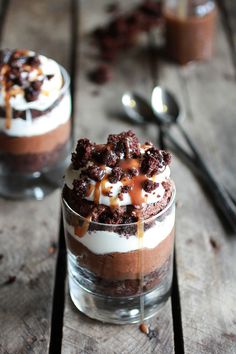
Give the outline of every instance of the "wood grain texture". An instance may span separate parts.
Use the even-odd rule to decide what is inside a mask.
[[[0,256],[0,353],[14,354],[19,353],[47,353],[49,344],[55,267],[57,252],[51,254],[49,249],[52,242],[57,242],[60,217],[60,203],[59,190],[55,192],[42,201],[21,201],[17,202],[0,200]],[[2,47],[15,48],[30,48],[53,58],[68,67],[69,59],[69,5],[67,0],[45,1],[30,1],[24,0],[20,1],[12,0],[10,4],[2,39]]]
[[[85,136],[97,142],[104,142],[110,132],[119,132],[133,128],[141,139],[151,139],[155,141],[157,137],[157,133],[153,126],[146,129],[133,127],[128,123],[119,119],[122,112],[121,103],[122,93],[126,90],[135,88],[139,92],[144,94],[151,93],[151,82],[146,38],[142,39],[139,48],[129,51],[121,58],[113,69],[113,80],[105,85],[99,86],[89,82],[87,76],[89,71],[99,63],[94,58],[95,50],[91,45],[87,34],[99,24],[104,24],[109,18],[105,11],[105,6],[110,1],[81,1],[80,16],[80,22],[81,36],[79,58],[79,70],[75,110],[75,134],[76,138]],[[89,353],[152,353],[173,353],[174,349],[171,307],[170,302],[162,309],[159,315],[150,321],[153,327],[157,327],[159,333],[158,338],[150,340],[143,334],[139,332],[138,325],[123,326],[107,325],[89,319],[79,313],[71,302],[67,290],[64,318],[62,354]],[[140,1],[122,1],[122,7],[132,6]],[[91,12],[91,5],[94,10]]]
[[[215,353],[235,353],[236,343],[236,290],[235,285],[236,271],[234,266],[236,250],[236,238],[227,235],[204,191],[188,169],[176,158],[173,165],[172,173],[177,185],[177,198],[178,202],[177,215],[177,233],[176,244],[179,286],[181,303],[184,344],[186,354]],[[161,70],[161,83],[176,93],[184,108],[185,114],[184,126],[193,138],[207,162],[210,168],[221,182],[225,184],[235,196],[236,155],[235,157],[236,143],[235,137],[236,125],[235,114],[236,88],[234,78],[234,70],[231,59],[228,43],[220,23],[217,29],[215,57],[208,63],[192,64],[184,68],[179,68],[173,64],[163,63]]]

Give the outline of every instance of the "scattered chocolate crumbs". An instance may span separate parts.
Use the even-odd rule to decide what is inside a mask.
[[[8,278],[4,283],[4,285],[9,285],[15,282],[16,280],[16,276],[9,276]]]
[[[123,173],[123,172],[122,168],[118,167],[114,167],[108,177],[109,182],[112,183],[116,183],[121,180]]]
[[[2,254],[0,254],[0,260],[1,262],[4,257],[4,255]]]
[[[209,240],[211,245],[215,252],[218,252],[220,250],[220,246],[217,241],[212,238],[210,238],[210,240]]]
[[[140,331],[145,334],[148,335],[149,333],[149,326],[147,324],[143,323],[141,323],[139,327]]]
[[[151,29],[160,25],[162,21],[161,3],[154,0],[145,0],[131,11],[129,13],[121,14],[116,4],[111,4],[106,8],[111,10],[109,11],[114,13],[113,17],[109,23],[103,27],[97,27],[93,33],[93,38],[100,54],[100,59],[109,62],[115,62],[121,53],[126,53],[128,49],[137,45],[137,39],[141,33],[150,31]],[[89,74],[90,81],[101,84],[109,81],[105,79],[106,75],[100,73],[100,64],[97,69],[94,70],[94,75]],[[108,79],[111,79],[110,75]]]
[[[101,64],[96,68],[90,72],[89,72],[88,76],[91,81],[99,85],[106,83],[112,79],[112,71],[110,67],[106,64]]]
[[[55,253],[57,249],[57,245],[56,242],[51,242],[50,246],[48,248],[48,254],[50,254],[50,255]]]
[[[151,180],[145,180],[142,185],[142,186],[145,191],[145,192],[150,193],[156,189],[159,185],[159,183],[155,182],[154,182]]]
[[[97,166],[90,166],[84,171],[90,179],[97,181],[101,181],[105,175],[105,170]]]
[[[154,338],[158,337],[158,331],[154,329],[149,329],[149,333],[147,335],[150,340]]]

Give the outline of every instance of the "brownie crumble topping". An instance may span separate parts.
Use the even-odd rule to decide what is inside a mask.
[[[75,153],[72,153],[72,162],[74,169],[78,169],[81,167],[85,166],[90,159],[92,158],[92,154],[94,149],[94,144],[88,139],[85,138],[83,139],[78,140]]]
[[[155,181],[156,176],[163,172],[168,164],[171,162],[171,156],[168,152],[158,149],[148,142],[142,146],[133,131],[129,131],[118,134],[110,134],[106,144],[96,144],[87,139],[79,139],[75,151],[72,155],[72,166],[74,170],[78,170],[78,176],[73,183],[73,189],[65,188],[67,192],[74,209],[81,215],[86,217],[91,216],[91,220],[103,223],[109,223],[120,224],[124,223],[128,220],[136,221],[143,215],[149,217],[156,213],[165,206],[171,195],[171,182],[168,178],[159,183]],[[150,204],[146,202],[148,198],[152,198]],[[164,195],[163,200],[159,201],[160,195]],[[158,192],[158,188],[162,189],[161,193]]]
[[[152,180],[145,180],[142,185],[143,188],[145,192],[150,193],[156,189],[159,185],[159,183],[151,181]]]
[[[0,79],[2,86],[7,94],[14,96],[18,89],[24,92],[24,96],[27,102],[36,101],[40,93],[40,90],[44,80],[44,77],[40,68],[41,63],[39,58],[37,54],[32,54],[27,50],[2,50],[0,54]],[[32,80],[31,75],[33,71],[37,71],[36,79]]]

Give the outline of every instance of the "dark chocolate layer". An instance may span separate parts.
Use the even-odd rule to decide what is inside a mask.
[[[9,172],[30,173],[38,171],[42,171],[42,169],[46,169],[51,167],[68,156],[69,151],[68,141],[63,144],[59,144],[55,146],[55,148],[50,151],[40,153],[36,153],[16,154],[18,155],[7,153],[1,153],[0,156],[1,160],[6,167],[7,171]]]

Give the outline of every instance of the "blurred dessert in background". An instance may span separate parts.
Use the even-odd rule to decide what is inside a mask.
[[[71,109],[70,94],[68,91],[69,83],[69,79],[66,71],[53,60],[29,50],[7,50],[1,50],[0,57],[0,151],[1,166],[3,171],[11,172],[29,173],[48,169],[67,156],[68,152],[68,143],[70,136],[70,121]]]
[[[166,0],[163,12],[165,20],[165,31],[166,47],[168,56],[182,65],[186,64],[189,62],[197,60],[208,60],[212,57],[214,44],[214,39],[216,19],[216,8],[215,3],[211,0]]]

